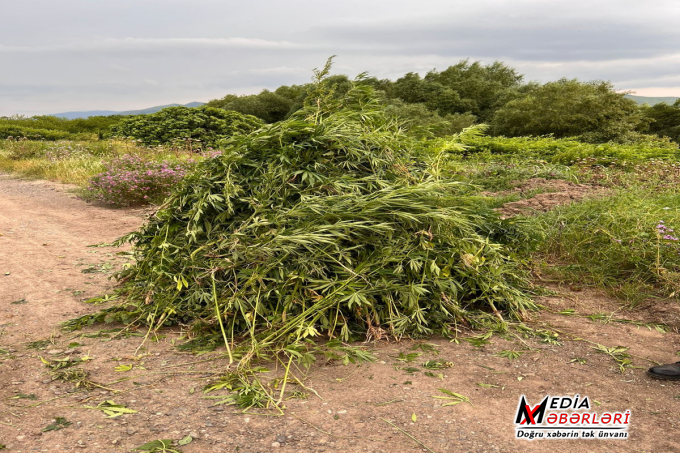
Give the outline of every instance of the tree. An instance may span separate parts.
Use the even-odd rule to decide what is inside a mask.
[[[652,121],[649,126],[649,132],[662,137],[668,137],[677,142],[680,142],[680,98],[672,105],[664,103],[659,103],[644,110],[645,117]]]
[[[229,102],[223,103],[221,107],[225,110],[235,111],[243,114],[255,116],[268,123],[271,123],[283,120],[289,113],[294,101],[269,90],[264,90],[256,95],[251,95],[236,97],[231,97]]]
[[[507,92],[518,88],[522,85],[523,76],[514,69],[501,62],[497,61],[489,65],[484,65],[478,61],[471,63],[465,59],[441,72],[434,70],[429,72],[423,79],[427,82],[437,83],[458,94],[461,100],[459,113],[470,112],[479,117],[481,121],[488,121],[507,95]],[[454,110],[447,113],[455,113]]]
[[[403,128],[411,135],[422,137],[433,136],[444,136],[458,133],[476,123],[476,117],[469,113],[462,113],[440,115],[435,111],[430,110],[424,103],[408,104],[398,99],[392,101],[386,108],[386,114],[390,117],[397,118],[403,122]]]
[[[611,83],[602,81],[581,82],[575,79],[562,79],[542,85],[534,85],[522,97],[512,100],[496,111],[491,122],[493,132],[498,135],[514,136],[543,135],[551,134],[556,137],[579,136],[586,141],[601,142],[620,139],[641,128],[646,124],[636,103],[624,97],[624,93],[617,93]]]

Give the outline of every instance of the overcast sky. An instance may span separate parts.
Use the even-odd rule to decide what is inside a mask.
[[[163,104],[211,100],[229,93],[248,94],[285,84],[304,83],[310,80],[312,68],[322,66],[328,56],[337,54],[334,72],[353,76],[364,71],[381,78],[395,78],[409,71],[424,73],[433,68],[442,70],[464,58],[490,63],[498,59],[518,69],[527,80],[548,81],[563,77],[610,80],[616,87],[649,96],[680,96],[680,1],[676,0],[333,0],[0,0],[0,115],[53,113],[77,110],[129,110]]]

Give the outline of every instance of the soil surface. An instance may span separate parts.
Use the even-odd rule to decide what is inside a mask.
[[[587,197],[603,196],[608,192],[606,188],[585,184],[576,184],[568,181],[539,178],[534,178],[521,182],[511,190],[498,193],[493,195],[519,194],[525,197],[521,200],[504,204],[499,210],[503,219],[520,215],[528,215],[551,210],[558,206],[577,202]],[[540,192],[532,196],[532,192]]]
[[[199,355],[180,352],[174,345],[181,342],[179,329],[168,329],[142,343],[146,332],[116,333],[122,326],[95,325],[78,332],[60,332],[59,323],[100,308],[82,301],[112,289],[111,273],[126,261],[110,247],[88,247],[109,242],[143,224],[143,211],[109,209],[88,205],[53,183],[21,181],[0,175],[0,442],[10,452],[125,452],[156,439],[193,440],[180,449],[186,453],[209,452],[517,452],[560,451],[569,452],[680,452],[677,434],[680,427],[680,383],[650,380],[644,370],[655,362],[675,362],[680,345],[677,328],[680,311],[676,300],[653,301],[630,313],[614,300],[594,291],[552,287],[556,295],[537,299],[545,308],[528,325],[558,332],[557,343],[548,343],[511,334],[504,339],[496,335],[477,347],[462,337],[459,343],[438,339],[367,344],[379,361],[361,366],[316,363],[303,379],[307,389],[299,388],[301,398],[288,400],[283,416],[266,416],[242,412],[204,397],[226,394],[222,392],[203,394],[202,387],[217,380],[229,367],[220,351]],[[532,408],[547,395],[577,395],[589,397],[593,413],[630,411],[629,440],[515,440],[515,418],[520,396],[525,394]],[[621,372],[615,359],[595,349],[596,345],[628,347],[632,365]],[[94,407],[108,400],[138,412],[110,418]],[[62,381],[40,359],[52,363],[69,358],[83,362],[57,371],[70,380]],[[445,406],[440,388],[469,397],[470,402]],[[451,367],[428,371],[422,363],[438,359]],[[641,323],[665,322],[671,325],[666,333]],[[515,360],[498,355],[501,351],[521,351]],[[399,354],[417,353],[409,363],[398,360]],[[606,314],[602,320],[591,320],[584,315]],[[436,349],[414,348],[426,341]],[[50,425],[59,429],[44,431]]]

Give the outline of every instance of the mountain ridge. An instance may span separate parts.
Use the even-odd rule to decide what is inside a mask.
[[[60,118],[71,119],[87,118],[93,116],[131,115],[135,115],[155,113],[165,108],[171,107],[182,106],[193,108],[202,106],[206,103],[199,102],[191,102],[187,104],[178,104],[176,103],[152,107],[139,110],[118,111],[104,110],[82,111],[77,111],[58,113],[47,115],[45,116],[52,116]]]
[[[676,100],[680,98],[676,97],[654,97],[631,95],[625,95],[625,97],[633,100],[640,105],[647,104],[651,106],[657,104],[662,103],[666,103],[672,105]]]

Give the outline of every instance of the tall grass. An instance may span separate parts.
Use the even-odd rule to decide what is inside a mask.
[[[0,140],[0,171],[12,173],[22,177],[44,179],[86,187],[91,178],[105,170],[106,162],[126,155],[133,156],[147,162],[167,162],[174,165],[183,163],[188,159],[201,159],[202,157],[180,148],[160,146],[152,147],[141,146],[135,142],[118,140],[70,141],[57,141],[53,142],[33,140]]]
[[[671,189],[660,193],[656,190],[633,188],[619,193],[609,198],[588,200],[580,203],[564,206],[529,220],[531,227],[543,232],[544,239],[535,256],[544,262],[562,278],[572,282],[587,283],[608,289],[613,294],[635,304],[650,295],[673,297],[680,294],[680,245],[677,239],[680,234],[659,228],[660,224],[667,229],[680,231],[680,195]]]

